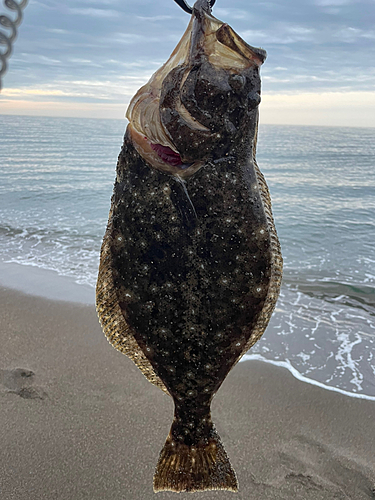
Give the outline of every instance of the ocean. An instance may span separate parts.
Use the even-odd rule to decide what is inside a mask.
[[[287,367],[298,378],[351,396],[375,400],[375,128],[313,127],[266,125],[260,124],[257,160],[270,188],[276,225],[281,243],[284,260],[284,274],[281,294],[269,326],[262,338],[243,359],[258,359]],[[101,242],[107,221],[117,159],[126,125],[125,120],[106,120],[12,116],[0,115],[0,262],[2,266],[20,265],[26,274],[33,268],[40,268],[74,280],[78,284],[95,288]]]

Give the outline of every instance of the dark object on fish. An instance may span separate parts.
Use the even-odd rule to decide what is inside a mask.
[[[227,25],[213,17],[208,0],[197,0],[188,28],[169,59],[135,95],[127,111],[129,122],[117,166],[117,173],[108,225],[103,241],[97,288],[97,311],[106,336],[113,346],[131,358],[150,381],[172,396],[175,404],[175,414],[171,429],[160,455],[154,478],[154,490],[190,491],[223,489],[237,491],[237,478],[211,419],[210,406],[213,397],[229,372],[242,356],[262,335],[269,321],[278,296],[282,272],[282,261],[279,243],[273,221],[268,188],[255,160],[260,89],[259,69],[266,56],[266,51],[249,46]]]

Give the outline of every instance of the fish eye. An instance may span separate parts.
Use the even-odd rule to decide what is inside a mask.
[[[243,89],[246,83],[246,79],[243,75],[235,74],[230,74],[228,78],[228,82],[232,89],[238,91]]]
[[[259,93],[255,91],[253,91],[248,94],[248,104],[250,108],[254,108],[258,106],[259,105],[261,101],[261,97]]]

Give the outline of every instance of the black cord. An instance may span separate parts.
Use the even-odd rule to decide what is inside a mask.
[[[192,14],[193,10],[192,7],[189,6],[185,0],[175,0],[176,3],[186,12],[190,14]],[[217,0],[210,0],[210,3],[211,9]]]
[[[17,34],[17,27],[21,24],[23,16],[22,10],[26,7],[28,0],[22,0],[19,4],[14,0],[4,0],[5,7],[16,12],[16,19],[14,20],[7,16],[3,15],[0,16],[0,29],[1,25],[9,31],[4,32],[1,28],[0,33],[0,65],[1,63],[0,72],[0,91],[2,87],[1,77],[6,71],[8,66],[7,64],[7,60],[10,56],[12,52],[12,46]],[[1,47],[5,45],[5,52],[2,52]]]

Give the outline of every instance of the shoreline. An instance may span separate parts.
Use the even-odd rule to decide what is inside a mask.
[[[292,374],[296,379],[300,381],[320,388],[329,391],[336,392],[345,396],[352,397],[357,399],[361,399],[375,402],[375,396],[366,395],[366,394],[357,393],[346,391],[337,387],[327,385],[303,375],[289,362],[289,360],[286,361],[270,360],[259,354],[246,353],[240,361],[240,363],[242,362],[255,360],[258,361],[275,366],[284,368]]]
[[[56,271],[44,269],[36,266],[0,261],[0,285],[29,295],[57,301],[86,304],[87,305],[95,305],[95,289],[87,285],[79,284],[71,277],[61,275]]]
[[[0,393],[2,410],[0,417],[1,440],[0,481],[3,500],[49,500],[54,497],[63,500],[103,500],[117,498],[150,500],[154,498],[175,499],[175,493],[163,492],[156,497],[152,490],[152,477],[159,453],[171,425],[173,413],[172,401],[157,388],[148,383],[133,363],[109,345],[101,331],[93,306],[49,300],[0,287],[1,314]],[[372,499],[375,485],[375,466],[373,458],[375,443],[375,406],[373,402],[351,398],[298,381],[286,370],[255,360],[236,365],[224,382],[213,402],[213,418],[239,479],[240,489],[235,497],[250,500],[311,500]],[[216,491],[199,493],[204,500],[228,499],[229,492]],[[191,499],[191,494],[183,493],[178,498]]]
[[[59,274],[55,271],[45,269],[35,266],[0,261],[0,286],[25,294],[49,300],[74,304],[80,304],[88,306],[95,306],[95,288],[88,285],[79,284],[71,277],[64,276]],[[242,364],[248,361],[255,360],[270,365],[284,368],[298,380],[307,384],[319,387],[325,390],[339,393],[348,397],[371,401],[375,401],[375,396],[347,391],[334,386],[330,386],[303,375],[287,360],[280,361],[266,358],[260,354],[250,352],[243,356],[239,363]]]

